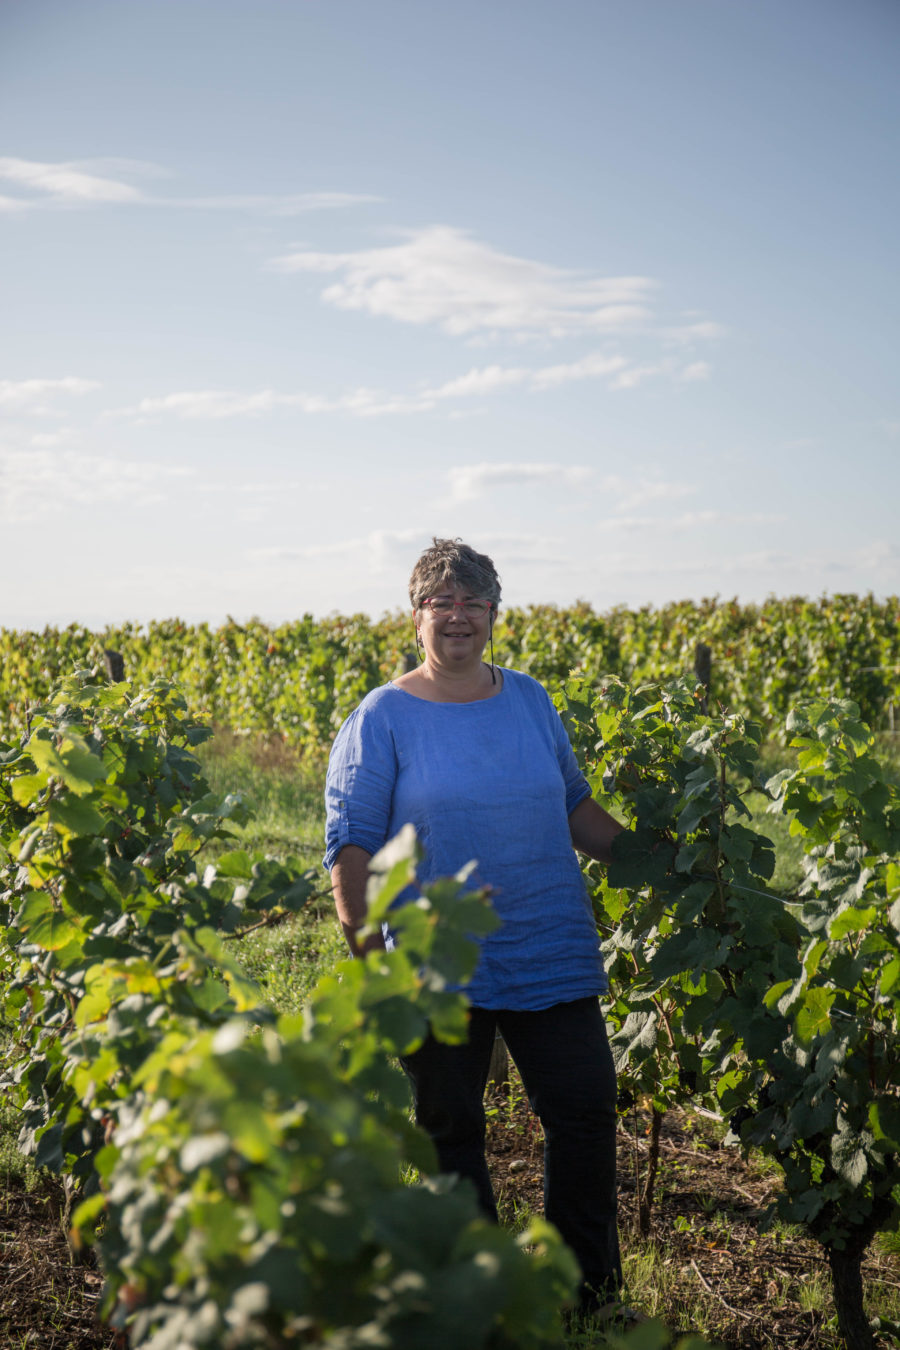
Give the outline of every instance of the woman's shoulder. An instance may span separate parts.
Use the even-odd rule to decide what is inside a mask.
[[[401,701],[396,698],[398,691],[395,685],[389,682],[370,691],[360,702],[349,716],[359,720],[370,718],[380,719],[389,715],[392,709],[396,710],[401,705]]]
[[[549,694],[543,684],[531,675],[521,671],[504,667],[503,672],[504,681],[508,683],[511,688],[515,690],[523,696],[546,702],[549,698]]]
[[[529,715],[546,721],[554,726],[559,715],[548,690],[538,679],[521,671],[504,668],[504,682],[510,693],[509,704],[527,708]]]
[[[400,699],[396,697],[397,692],[390,683],[370,691],[344,719],[335,737],[331,752],[332,762],[347,754],[352,754],[355,747],[363,746],[386,745],[392,740],[397,721]]]

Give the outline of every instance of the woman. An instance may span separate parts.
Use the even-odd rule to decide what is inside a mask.
[[[496,1221],[497,1213],[484,1153],[485,1125],[483,1097],[496,1028],[502,1033],[545,1134],[544,1211],[576,1253],[583,1273],[582,1307],[588,1311],[613,1309],[622,1282],[615,1214],[615,1077],[598,998],[607,987],[595,926],[575,850],[606,863],[621,826],[592,799],[559,717],[542,685],[518,671],[498,669],[482,660],[499,606],[500,582],[491,559],[456,541],[435,539],[416,564],[409,583],[420,666],[368,695],[341,728],[333,747],[327,781],[327,854],[339,919],[354,956],[385,941],[379,934],[357,939],[365,919],[368,860],[404,824],[412,821],[426,854],[419,873],[423,881],[452,874],[476,858],[473,884],[488,886],[502,926],[484,940],[476,972],[466,991],[471,1002],[469,1042],[455,1047],[430,1038],[403,1062],[412,1082],[417,1122],[433,1137],[442,1170],[471,1179],[484,1212]]]

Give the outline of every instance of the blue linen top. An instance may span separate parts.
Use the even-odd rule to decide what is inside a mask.
[[[417,873],[422,882],[455,873],[472,860],[478,861],[471,884],[491,886],[491,901],[503,924],[484,939],[476,972],[466,991],[474,1006],[532,1011],[603,992],[607,987],[597,931],[569,830],[568,815],[591,791],[578,767],[561,719],[542,685],[522,672],[504,670],[502,690],[491,698],[468,703],[429,703],[390,683],[371,692],[342,725],[332,748],[326,784],[326,869],[332,867],[342,847],[354,843],[373,855],[409,821],[426,853]]]

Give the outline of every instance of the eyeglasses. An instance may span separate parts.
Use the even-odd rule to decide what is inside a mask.
[[[493,608],[493,602],[482,598],[471,598],[461,601],[455,601],[447,597],[432,597],[422,600],[422,607],[429,607],[433,614],[439,616],[448,616],[457,608],[462,609],[465,615],[473,617],[480,617]]]

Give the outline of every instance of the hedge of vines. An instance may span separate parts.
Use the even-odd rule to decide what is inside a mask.
[[[876,1341],[865,1308],[861,1261],[876,1232],[897,1227],[900,1216],[900,799],[894,775],[882,767],[857,705],[845,700],[800,701],[787,718],[786,733],[797,763],[767,779],[760,762],[761,726],[735,714],[705,715],[697,686],[687,680],[632,688],[612,678],[599,687],[573,678],[556,697],[596,796],[630,827],[616,839],[608,871],[590,865],[595,909],[609,971],[611,1040],[622,1090],[652,1101],[655,1125],[672,1104],[701,1103],[730,1119],[734,1141],[774,1158],[784,1181],[776,1212],[821,1244],[830,1266],[841,1333],[851,1350],[871,1350]],[[803,845],[803,878],[792,892],[774,886],[776,846],[745,804],[750,790],[762,791]],[[640,1195],[643,1226],[652,1204],[652,1169]],[[896,1341],[900,1326],[884,1327]]]
[[[600,613],[583,604],[565,610],[547,606],[502,610],[496,628],[495,657],[557,687],[573,672],[592,681],[610,673],[634,684],[666,679],[691,672],[698,642],[712,648],[712,702],[778,731],[797,696],[852,699],[869,725],[881,729],[900,708],[900,600],[838,594],[816,601],[794,598],[749,605],[714,600]],[[256,620],[213,627],[173,619],[142,626],[127,624],[94,632],[77,625],[37,633],[0,629],[0,734],[13,735],[27,728],[29,704],[47,697],[52,687],[76,667],[101,666],[105,649],[122,653],[127,677],[143,684],[160,677],[177,680],[195,716],[235,731],[276,735],[314,755],[323,753],[344,718],[366,692],[396,675],[413,650],[411,618],[399,613],[374,621],[362,615],[302,619],[272,627]]]

